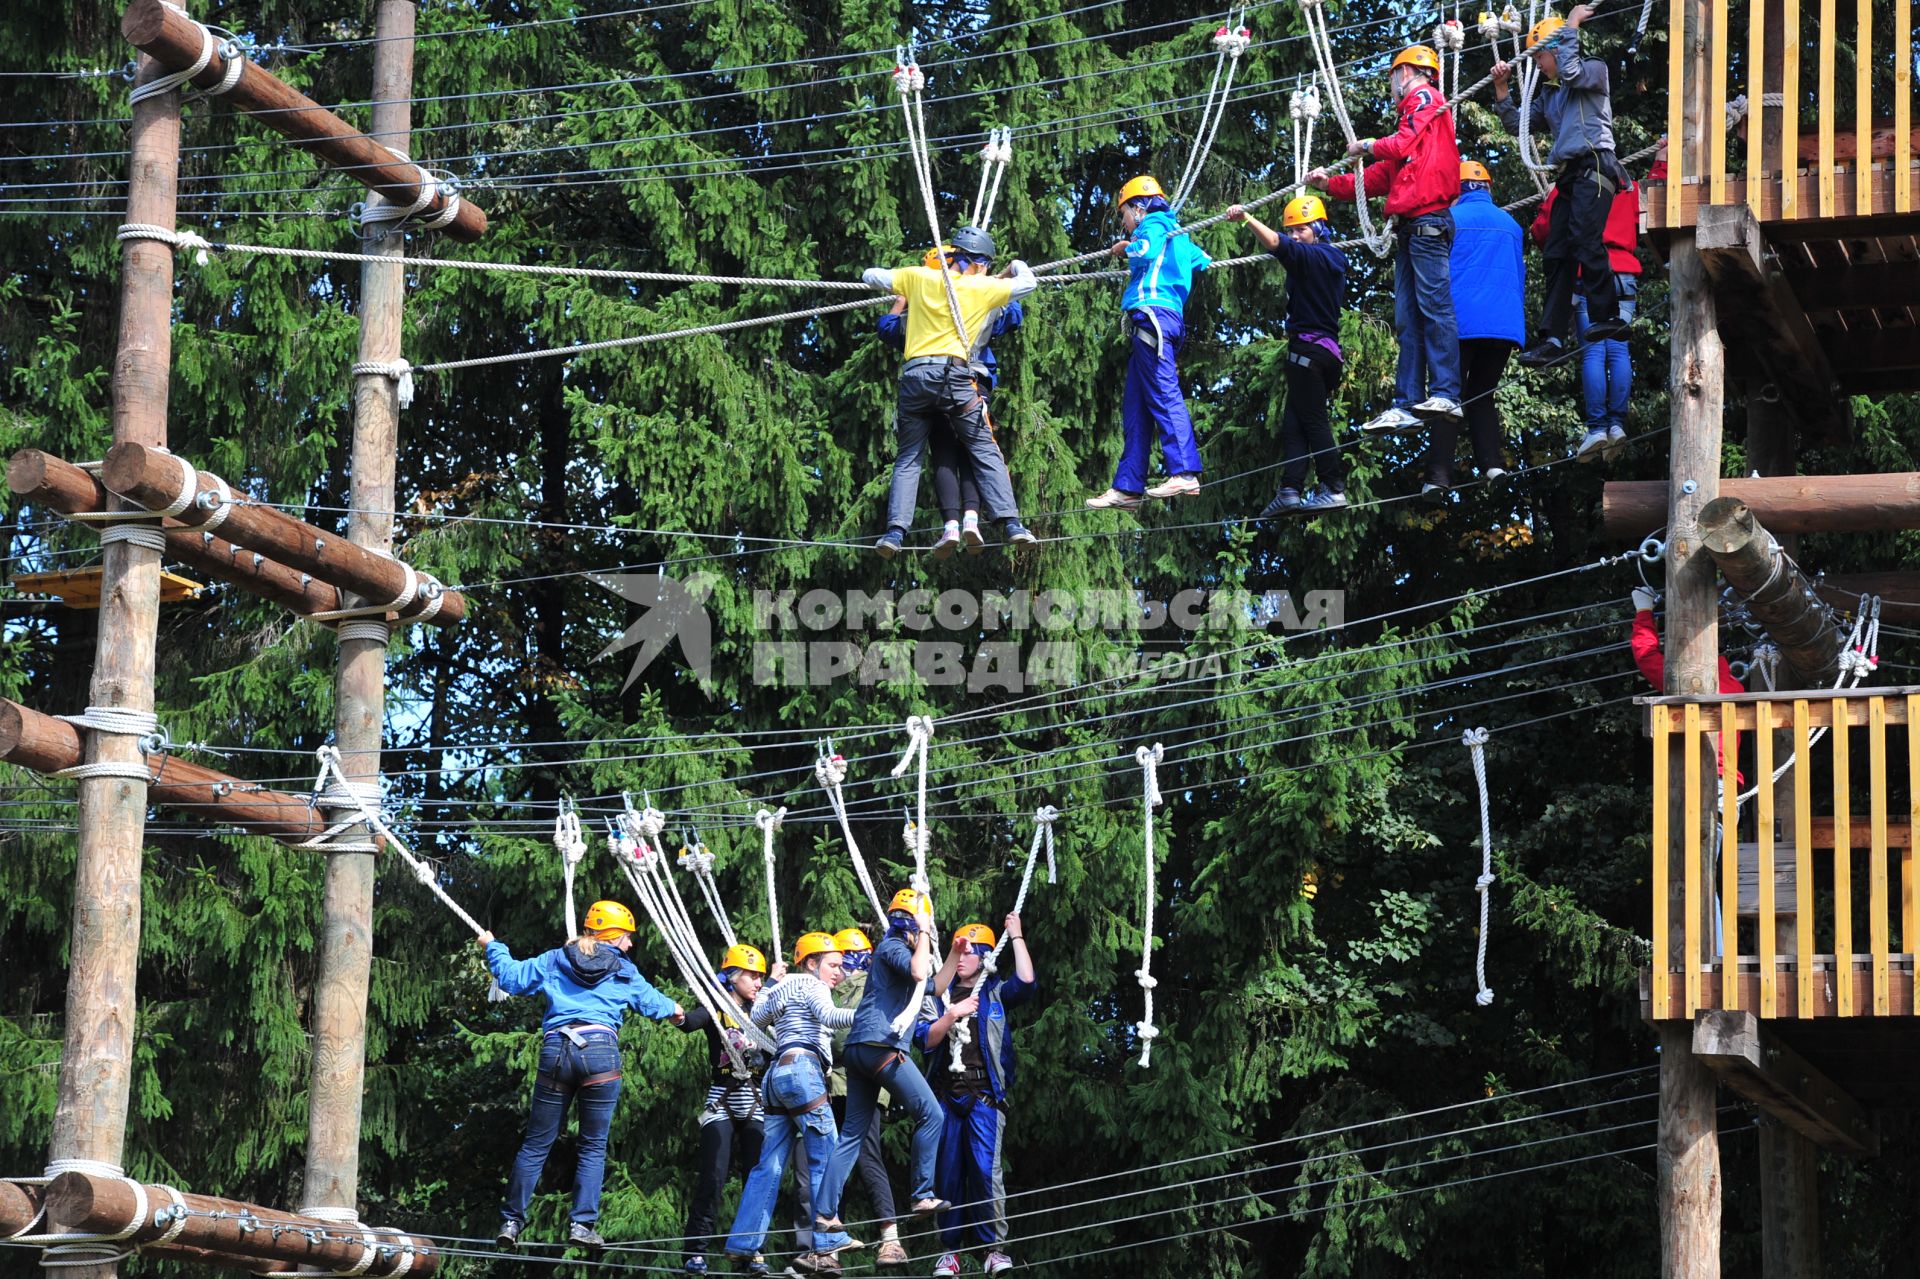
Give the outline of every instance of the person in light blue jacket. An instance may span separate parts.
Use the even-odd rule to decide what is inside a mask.
[[[627,957],[636,920],[620,902],[596,901],[587,911],[581,936],[533,958],[518,960],[489,932],[480,936],[489,970],[507,995],[541,995],[547,1002],[542,1046],[527,1128],[509,1180],[496,1242],[504,1249],[517,1246],[530,1200],[571,1103],[579,1103],[580,1147],[574,1182],[570,1242],[597,1253],[605,1244],[596,1229],[610,1123],[621,1088],[620,1026],[630,1009],[655,1020],[683,1021],[683,1008],[649,983]]]
[[[1485,480],[1497,480],[1505,475],[1502,428],[1494,395],[1507,364],[1525,337],[1524,299],[1525,295],[1524,233],[1517,221],[1493,202],[1490,191],[1491,175],[1482,163],[1468,160],[1460,164],[1461,193],[1451,210],[1456,230],[1450,261],[1452,297],[1458,328],[1464,417],[1476,462]],[[1422,496],[1430,501],[1442,499],[1452,486],[1460,418],[1433,419]]]

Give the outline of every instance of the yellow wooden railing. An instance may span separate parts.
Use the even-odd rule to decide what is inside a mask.
[[[1670,0],[1668,138],[1686,140],[1689,93],[1702,114],[1694,145],[1671,145],[1667,184],[1649,190],[1648,219],[1650,227],[1691,227],[1699,205],[1747,204],[1761,222],[1911,213],[1920,207],[1920,171],[1915,168],[1912,4],[1907,0],[1894,3],[1891,38],[1876,39],[1872,0],[1855,0],[1853,13],[1842,19],[1839,0],[1818,0],[1817,12],[1803,14],[1800,0]],[[1723,126],[1731,87],[1747,99],[1743,172],[1730,172],[1729,133]],[[1839,52],[1849,47],[1857,53],[1850,96],[1837,84]],[[1801,79],[1805,56],[1816,62],[1816,83],[1810,95]],[[1781,44],[1778,68],[1768,67],[1767,47],[1770,38]],[[1875,99],[1891,105],[1891,118],[1876,115]],[[1851,145],[1841,147],[1842,123],[1852,125]],[[1803,141],[1803,123],[1814,131]]]
[[[1912,846],[1920,826],[1920,688],[1793,697],[1747,696],[1695,700],[1653,699],[1652,915],[1651,1014],[1654,1019],[1689,1017],[1701,1009],[1749,1009],[1764,1018],[1915,1015],[1914,951],[1920,948],[1920,892]],[[1709,834],[1715,742],[1738,738],[1740,756],[1751,759],[1748,787],[1770,779],[1783,760],[1772,730],[1790,731],[1792,827],[1776,835],[1775,788],[1763,783],[1743,806],[1735,786],[1721,786],[1717,847]],[[1867,954],[1856,956],[1856,877],[1864,880]],[[1756,861],[1754,883],[1742,889],[1743,852]],[[1865,865],[1856,861],[1856,823],[1864,827]],[[1739,955],[1744,918],[1754,953]],[[1783,921],[1792,946],[1780,954]],[[1866,811],[1855,811],[1861,788]],[[1754,838],[1742,845],[1743,826]],[[1903,744],[1905,768],[1896,765]]]

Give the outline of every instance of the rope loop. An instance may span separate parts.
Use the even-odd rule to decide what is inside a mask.
[[[412,373],[413,366],[406,359],[397,357],[391,361],[361,361],[353,364],[350,371],[355,375],[381,376],[397,381],[396,392],[400,408],[410,408],[415,398],[415,385]]]

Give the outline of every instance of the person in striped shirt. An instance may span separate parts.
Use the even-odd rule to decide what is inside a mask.
[[[750,1170],[759,1162],[763,1142],[764,1114],[760,1089],[768,1058],[741,1030],[769,973],[765,956],[752,946],[736,945],[726,950],[718,975],[729,992],[737,1014],[717,1021],[705,1007],[693,1010],[681,1024],[681,1030],[706,1034],[712,1077],[699,1118],[698,1174],[686,1224],[683,1269],[694,1276],[708,1273],[706,1253],[711,1242],[721,1194],[737,1153],[744,1168]]]

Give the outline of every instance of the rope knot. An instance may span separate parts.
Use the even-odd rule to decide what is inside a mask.
[[[754,818],[755,824],[763,833],[768,833],[782,826],[788,809],[784,805],[776,811],[772,811],[762,808],[757,811]]]
[[[816,775],[823,785],[829,789],[841,786],[846,779],[846,766],[844,758],[837,754],[829,756],[823,756],[816,761]]]
[[[651,843],[657,843],[664,830],[666,819],[663,812],[647,805],[636,816],[637,827],[642,837]]]
[[[1143,989],[1149,990],[1157,988],[1158,980],[1152,976],[1146,968],[1135,970],[1135,975],[1139,986]]]
[[[1496,877],[1491,873],[1484,873],[1475,880],[1475,891],[1485,894],[1496,883]]]
[[[1216,32],[1213,38],[1214,48],[1232,58],[1236,59],[1242,56],[1251,45],[1250,29],[1243,25],[1239,27],[1222,26]]]
[[[1149,1022],[1142,1021],[1135,1023],[1135,1028],[1138,1038],[1146,1042],[1150,1042],[1158,1037],[1160,1033],[1159,1028]],[[1143,1057],[1143,1065],[1147,1064]]]
[[[1485,727],[1477,727],[1468,730],[1462,734],[1462,744],[1470,748],[1483,747],[1489,741],[1490,733]]]
[[[412,373],[413,366],[406,359],[397,357],[391,361],[357,361],[350,370],[355,375],[385,376],[396,381],[396,393],[400,408],[411,407],[415,397],[415,388]]]
[[[1435,43],[1442,48],[1457,51],[1464,50],[1466,42],[1466,32],[1461,22],[1457,18],[1444,20],[1434,30]]]
[[[1145,776],[1146,801],[1152,808],[1162,805],[1163,799],[1157,780],[1157,768],[1164,758],[1164,749],[1162,743],[1154,743],[1151,747],[1143,746],[1136,749],[1136,762],[1142,766]]]

